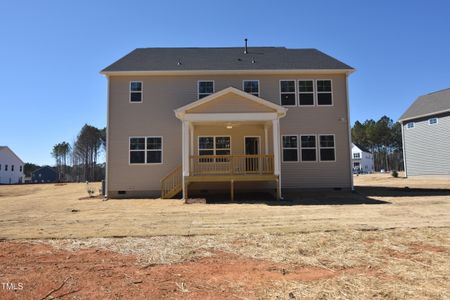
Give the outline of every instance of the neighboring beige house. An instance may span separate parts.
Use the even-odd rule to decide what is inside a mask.
[[[108,79],[107,169],[106,174],[106,191],[109,198],[150,197],[171,198],[182,192],[183,197],[204,196],[219,190],[231,190],[231,196],[244,190],[273,191],[279,199],[286,190],[328,188],[352,189],[351,144],[349,130],[348,77],[354,70],[349,66],[315,49],[289,49],[282,47],[251,47],[247,48],[151,48],[137,49],[101,71]]]

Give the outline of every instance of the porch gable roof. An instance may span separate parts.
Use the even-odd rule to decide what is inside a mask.
[[[206,114],[219,114],[221,113],[220,109],[212,112],[205,111],[201,112],[201,107],[206,108],[215,102],[220,106],[220,102],[229,100],[226,96],[238,96],[232,99],[235,102],[242,102],[247,104],[243,110],[238,113],[243,114],[248,114],[256,113],[260,114],[263,113],[268,114],[266,113],[276,114],[278,118],[285,116],[287,109],[281,106],[261,98],[232,87],[229,87],[201,99],[181,107],[175,110],[176,118],[182,119],[187,115],[197,114],[199,112]],[[255,112],[252,111],[251,105],[255,105]],[[230,113],[229,111],[225,111],[222,113]],[[256,105],[261,108],[256,109]],[[235,113],[239,112],[232,112]]]

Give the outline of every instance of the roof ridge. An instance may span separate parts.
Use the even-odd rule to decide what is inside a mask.
[[[428,93],[421,96],[419,97],[421,97],[425,96],[430,95],[441,92],[448,90],[450,90],[450,88],[446,88],[439,90]]]

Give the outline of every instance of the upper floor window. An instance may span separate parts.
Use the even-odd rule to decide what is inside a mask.
[[[8,171],[8,166],[9,165],[5,164],[5,169],[3,170]]]
[[[428,121],[429,126],[430,125],[434,125],[438,123],[438,118],[434,117],[432,119],[431,117]]]
[[[19,171],[22,172],[23,170],[23,166],[22,165],[19,167]]]
[[[406,124],[406,128],[411,129],[415,127],[415,123],[413,122],[409,122]]]
[[[299,96],[299,106],[313,106],[314,104],[314,84],[313,80],[299,80],[298,82]]]
[[[297,135],[287,135],[282,137],[282,158],[283,162],[298,162],[298,139]]]
[[[332,84],[331,80],[318,80],[316,81],[317,85],[317,105],[325,105],[323,106],[329,105],[327,106],[333,105],[332,96]]]
[[[296,96],[295,81],[293,80],[284,80],[280,81],[280,101],[281,105],[286,106],[295,106],[296,104]]]
[[[198,81],[198,99],[200,99],[205,97],[214,93],[214,81]]]
[[[129,144],[129,164],[153,164],[162,163],[162,137],[131,137]]]
[[[355,159],[359,159],[360,157],[360,153],[353,153],[353,158]]]
[[[243,89],[244,91],[253,95],[259,97],[259,81],[257,80],[244,80],[243,83]]]
[[[129,101],[135,103],[142,102],[143,94],[143,83],[140,81],[132,81],[130,82],[129,91],[130,95],[129,96]]]
[[[316,161],[316,136],[314,135],[301,135],[301,160],[304,161]]]
[[[11,171],[13,172],[14,171],[14,167],[16,166],[12,165],[11,166]]]
[[[320,161],[335,161],[335,144],[334,135],[320,135]]]

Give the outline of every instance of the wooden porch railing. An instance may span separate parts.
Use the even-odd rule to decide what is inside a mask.
[[[266,175],[274,173],[274,158],[272,154],[267,155],[212,155],[190,156],[190,175],[194,176],[209,175]]]
[[[171,198],[178,194],[182,189],[182,166],[180,165],[161,180],[161,198],[165,199],[166,198]]]

